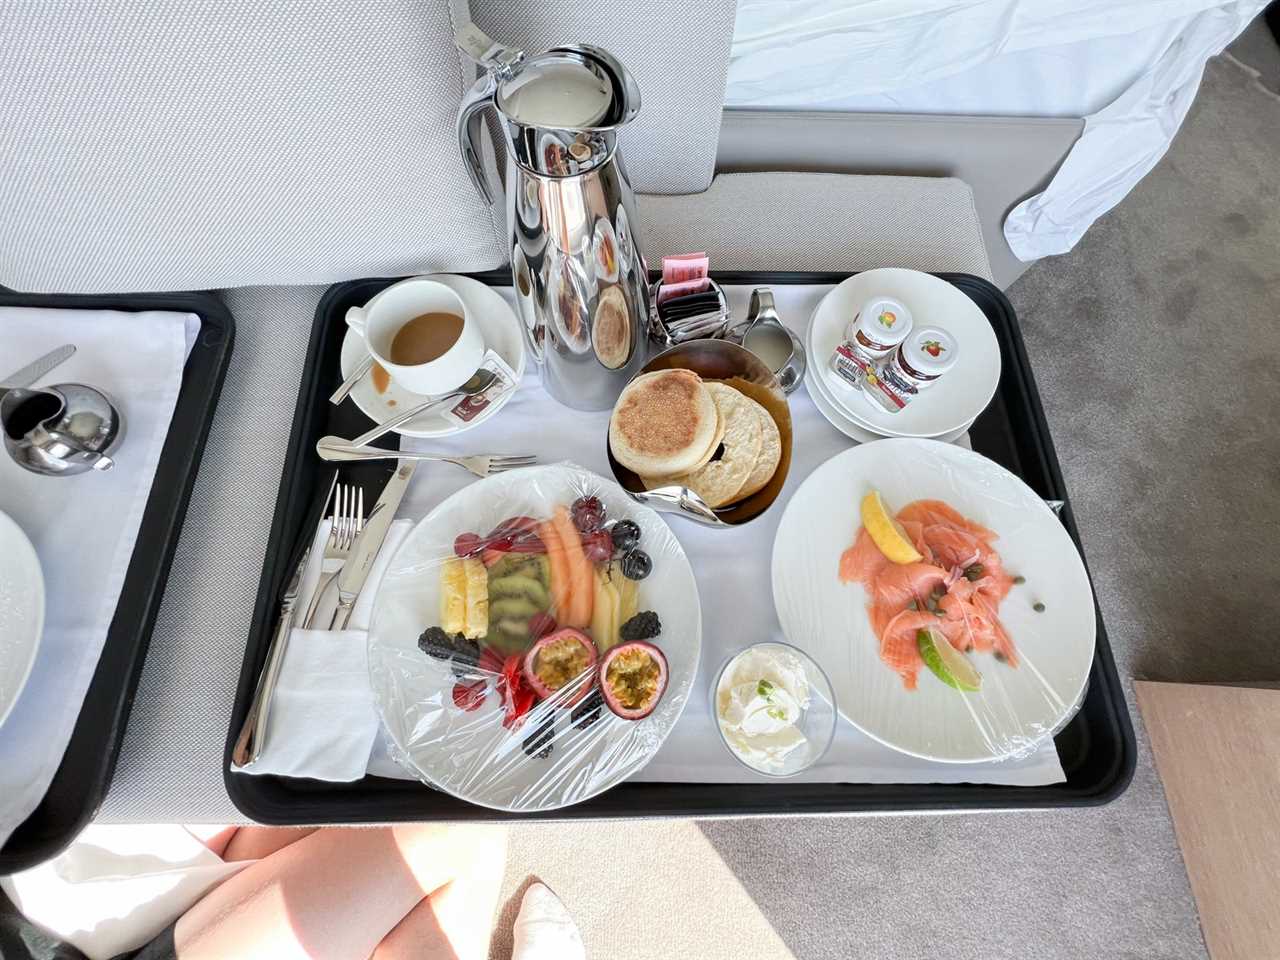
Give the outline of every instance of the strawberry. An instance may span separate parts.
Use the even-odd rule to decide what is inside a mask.
[[[485,681],[481,680],[466,684],[460,682],[455,684],[452,691],[452,698],[455,706],[464,711],[469,712],[479,708],[486,698],[487,692]]]
[[[525,716],[535,703],[536,696],[523,677],[522,666],[522,658],[518,655],[511,655],[503,664],[498,686],[504,709],[503,727],[512,730],[519,728]]]
[[[478,664],[478,669],[483,672],[495,674],[502,674],[504,666],[505,660],[501,654],[490,647],[484,647],[481,652]]]

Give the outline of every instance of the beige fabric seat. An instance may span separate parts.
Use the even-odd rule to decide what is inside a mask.
[[[905,266],[935,272],[964,272],[991,279],[992,273],[971,188],[963,181],[952,178],[869,176],[814,173],[754,172],[718,174],[706,192],[682,196],[642,196],[639,201],[639,229],[650,266],[656,268],[662,254],[707,250],[714,270],[858,271],[887,266]]]

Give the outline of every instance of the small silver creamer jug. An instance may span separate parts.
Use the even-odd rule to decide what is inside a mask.
[[[6,450],[19,465],[32,472],[54,476],[70,476],[90,471],[108,471],[115,463],[110,455],[123,440],[123,420],[109,398],[97,389],[76,383],[63,383],[51,387],[7,389],[0,396],[0,430]]]
[[[506,222],[518,309],[533,353],[541,365],[544,387],[561,403],[582,410],[607,409],[647,359],[649,296],[646,266],[634,233],[634,198],[616,142],[617,131],[636,116],[640,103],[639,89],[621,64],[603,48],[581,45],[558,47],[533,56],[497,43],[469,23],[457,33],[457,46],[486,70],[462,101],[458,117],[459,144],[470,178],[490,204],[502,193],[490,184],[480,160],[484,110],[494,108],[504,129]]]

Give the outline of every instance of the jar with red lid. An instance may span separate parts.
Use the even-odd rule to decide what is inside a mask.
[[[863,392],[873,406],[888,412],[896,412],[904,408],[922,392],[932,387],[942,376],[953,368],[958,358],[958,344],[946,331],[935,327],[926,327],[915,331],[901,343],[877,373],[865,379]]]

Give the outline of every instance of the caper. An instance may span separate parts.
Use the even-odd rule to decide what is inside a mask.
[[[981,578],[985,572],[984,566],[980,563],[976,563],[965,569],[964,574],[965,578],[972,582]]]
[[[1025,584],[1026,580],[1024,576],[1018,575],[1013,577],[1012,584],[1018,585]]]
[[[1040,602],[1033,603],[1033,610],[1039,613],[1044,612],[1046,608],[1044,603]]]

